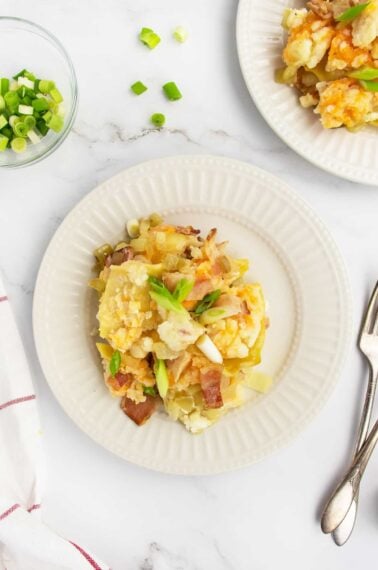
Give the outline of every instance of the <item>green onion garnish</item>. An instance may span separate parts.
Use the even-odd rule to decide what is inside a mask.
[[[160,42],[161,40],[160,38],[152,29],[148,28],[142,28],[141,32],[139,33],[139,37],[140,41],[150,49],[154,49]]]
[[[186,314],[187,312],[181,304],[165,286],[163,282],[152,276],[147,279],[151,289],[149,293],[151,297],[157,304],[170,311],[178,313]]]
[[[162,398],[166,398],[165,397],[168,391],[169,383],[168,375],[165,363],[165,361],[160,359],[156,359],[154,366],[154,371],[156,379],[157,388],[159,393]]]
[[[0,134],[0,152],[4,152],[6,150],[9,140],[9,138],[2,134]]]
[[[148,89],[142,82],[138,81],[131,85],[131,89],[136,95],[140,95],[146,91]]]
[[[365,68],[349,73],[348,75],[349,77],[361,80],[370,80],[377,79],[378,77],[378,69],[374,68]]]
[[[5,95],[9,90],[9,83],[10,83],[8,78],[1,78],[0,81],[0,93],[1,95]]]
[[[1,94],[0,96],[0,111],[4,110],[6,105],[5,106],[5,101],[3,96]]]
[[[4,115],[0,115],[0,130],[4,128],[8,123],[8,121]]]
[[[360,84],[362,85],[365,90],[373,92],[378,92],[378,81],[370,81],[360,80]]]
[[[156,390],[154,386],[150,387],[144,386],[143,389],[144,394],[149,395],[155,397],[157,396],[157,394]]]
[[[109,363],[109,369],[113,377],[116,375],[120,368],[121,362],[121,353],[117,350],[115,350],[112,355],[111,359]]]
[[[180,26],[176,27],[172,34],[174,39],[180,43],[184,43],[186,40],[188,36],[188,32],[187,31],[184,27]]]
[[[45,80],[40,80],[38,84],[38,88],[41,93],[46,94],[50,93],[52,89],[56,88],[55,87],[55,83],[51,81]]]
[[[155,127],[160,128],[164,126],[166,119],[164,114],[158,113],[154,113],[150,118],[151,122]]]
[[[26,138],[29,130],[31,129],[23,122],[18,122],[17,124],[16,122],[13,128],[15,135],[18,137]]]
[[[209,309],[219,298],[221,294],[221,290],[214,290],[214,291],[204,296],[204,297],[196,306],[194,310],[194,314],[198,315],[202,314],[205,310]]]
[[[164,85],[163,86],[163,90],[166,96],[169,100],[174,101],[178,100],[182,98],[182,95],[180,91],[175,82],[169,82]]]
[[[184,278],[179,281],[174,290],[173,293],[174,298],[178,300],[179,302],[183,302],[187,297],[192,290],[194,285],[194,281]]]
[[[337,17],[334,19],[339,22],[347,23],[353,20],[357,17],[366,9],[370,2],[366,2],[368,3],[364,3],[356,5],[346,10],[341,14]]]

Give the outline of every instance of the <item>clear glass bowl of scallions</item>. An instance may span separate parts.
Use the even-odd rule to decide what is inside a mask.
[[[49,155],[60,146],[69,133],[74,121],[77,109],[78,95],[76,75],[70,58],[62,44],[50,32],[38,25],[24,19],[9,17],[0,17],[0,52],[8,56],[1,61],[0,70],[0,167],[21,167],[37,162]]]

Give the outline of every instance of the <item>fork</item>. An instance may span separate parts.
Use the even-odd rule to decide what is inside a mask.
[[[333,532],[333,537],[337,545],[341,546],[348,540],[353,530],[357,514],[359,490],[359,486],[362,476],[375,445],[373,436],[367,448],[363,448],[367,435],[371,417],[377,383],[378,369],[378,316],[376,311],[378,296],[378,281],[369,302],[365,317],[359,335],[359,348],[369,362],[369,378],[362,415],[358,431],[358,437],[352,467],[332,495],[324,510],[321,521],[322,530],[326,533]],[[378,424],[374,427],[378,432]]]

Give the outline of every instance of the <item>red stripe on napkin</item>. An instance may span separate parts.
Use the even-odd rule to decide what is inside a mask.
[[[0,521],[4,519],[11,514],[17,509],[21,507],[20,506],[19,504],[15,504],[12,506],[0,515]]]
[[[8,297],[6,296],[0,296],[0,302],[7,301],[8,299]]]
[[[41,504],[34,504],[29,508],[27,509],[30,514],[33,511],[41,508]]]
[[[28,401],[33,400],[36,398],[36,395],[30,395],[18,398],[11,400],[2,404],[0,404],[0,411],[3,409],[7,408],[9,406]]]
[[[89,554],[83,550],[80,546],[71,541],[69,541],[83,556],[88,562],[95,570],[102,570]]]

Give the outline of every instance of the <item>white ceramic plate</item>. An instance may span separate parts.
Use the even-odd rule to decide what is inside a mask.
[[[34,333],[40,361],[51,388],[68,415],[90,436],[109,450],[134,463],[161,471],[184,474],[210,474],[236,468],[258,460],[287,442],[308,423],[322,407],[338,377],[350,331],[350,309],[349,288],[342,262],[331,238],[322,224],[305,204],[282,182],[268,174],[247,164],[224,158],[198,156],[170,158],[145,163],[130,169],[102,184],[82,200],[65,219],[49,245],[40,269],[34,299]],[[120,411],[119,399],[113,399],[104,385],[99,359],[90,333],[95,325],[96,294],[86,286],[93,265],[92,252],[100,243],[121,240],[127,219],[155,212],[161,212],[171,221],[182,225],[191,224],[205,231],[217,226],[222,239],[230,239],[231,252],[253,262],[248,278],[261,281],[270,306],[271,325],[264,350],[262,369],[274,376],[274,387],[270,392],[231,412],[202,435],[193,436],[163,413],[157,414],[144,426],[139,428]]]
[[[274,70],[283,66],[281,57],[284,37],[280,24],[285,6],[304,8],[306,0],[240,0],[237,21],[237,41],[240,64],[249,91],[256,105],[271,128],[296,152],[319,167],[336,175],[350,180],[373,185],[378,185],[378,130],[372,127],[353,134],[342,128],[330,130],[323,129],[317,116],[311,110],[302,108],[299,103],[297,94],[293,88],[275,83],[274,78]]]

